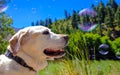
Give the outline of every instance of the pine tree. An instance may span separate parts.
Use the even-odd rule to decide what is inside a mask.
[[[72,23],[72,27],[76,29],[78,28],[78,16],[75,10],[73,10]]]
[[[99,27],[99,33],[102,37],[102,28],[101,24],[104,23],[105,15],[105,6],[103,2],[101,1],[103,0],[101,0],[97,7],[96,6],[97,11],[96,9],[97,13],[97,19]],[[95,21],[96,23],[96,18]]]
[[[52,24],[52,19],[51,18],[47,18],[45,21],[45,26],[49,26],[48,25]]]
[[[97,10],[98,12],[99,23],[104,23],[105,13],[105,6],[103,2],[101,1],[98,6],[97,8],[99,9]]]
[[[52,23],[52,19],[51,18],[47,19],[49,20],[49,25],[53,24]]]
[[[46,23],[42,20],[40,20],[40,25],[44,26],[45,24]]]
[[[114,19],[114,12],[115,12],[108,4],[106,7],[106,11],[105,24],[109,27],[110,27],[114,29],[114,23],[113,25]]]
[[[36,23],[36,26],[40,24],[38,20]]]
[[[111,7],[114,8],[115,12],[117,10],[118,4],[114,1],[116,0],[109,0],[110,4]]]
[[[91,5],[93,6],[91,6],[93,10],[97,11],[97,10],[94,4]]]
[[[118,25],[120,28],[120,5],[117,9],[116,14],[115,12],[115,17],[114,21],[117,27]]]
[[[49,21],[48,17],[45,21],[45,26],[48,26],[49,25]]]
[[[54,20],[56,23],[57,19],[56,16]]]
[[[35,25],[33,21],[31,24],[31,26],[34,26]]]
[[[68,19],[69,15],[67,11],[68,10],[64,10],[65,18]]]

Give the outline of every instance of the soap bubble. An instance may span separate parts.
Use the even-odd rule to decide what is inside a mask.
[[[97,14],[94,10],[86,8],[86,9],[81,10],[79,13],[80,19],[80,24],[79,22],[78,27],[80,30],[88,32],[94,30],[98,25],[96,20]]]
[[[7,10],[8,6],[8,3],[12,0],[0,0],[0,13],[5,12]]]
[[[78,24],[78,28],[83,31],[87,32],[91,31],[97,27],[97,24],[88,23],[84,23],[82,24]]]
[[[7,5],[5,6],[0,6],[0,13],[1,13],[7,10],[8,6]]]
[[[36,13],[36,8],[32,8],[32,13]]]
[[[96,17],[97,15],[97,14],[94,10],[87,8],[82,10],[79,12],[80,17],[81,16],[91,16]]]
[[[117,52],[116,55],[117,58],[120,59],[120,52]]]
[[[107,55],[109,53],[108,48],[110,47],[106,44],[101,44],[99,47],[99,53],[103,55]]]

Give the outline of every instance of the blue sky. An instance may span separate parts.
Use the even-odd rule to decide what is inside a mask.
[[[25,26],[30,26],[31,24],[31,22],[36,22],[38,20],[42,20],[40,19],[44,20],[45,18],[49,18],[49,17],[53,19],[58,18],[56,19],[60,19],[64,18],[64,12],[65,8],[68,12],[72,13],[73,10],[80,10],[84,8],[90,8],[92,3],[96,5],[97,4],[98,4],[100,0],[11,0],[13,1],[9,3],[9,6],[6,12],[7,14],[8,15],[12,17],[13,19],[13,25],[11,26],[18,28],[27,27]],[[116,0],[117,3],[120,4],[120,0]],[[109,0],[103,0],[104,4],[105,3]]]

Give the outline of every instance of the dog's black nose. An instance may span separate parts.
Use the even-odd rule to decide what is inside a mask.
[[[69,38],[69,37],[67,35],[63,37],[67,42]]]

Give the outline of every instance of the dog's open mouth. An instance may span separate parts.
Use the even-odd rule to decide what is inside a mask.
[[[48,48],[44,50],[44,53],[48,56],[60,56],[66,53],[65,52],[63,49],[59,49],[57,50]]]

